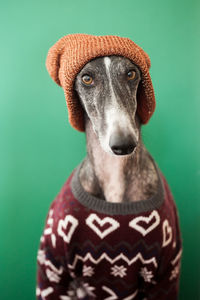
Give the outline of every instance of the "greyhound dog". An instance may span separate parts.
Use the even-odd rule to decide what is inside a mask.
[[[147,150],[142,142],[141,135],[141,126],[140,121],[136,113],[137,105],[137,88],[141,79],[140,69],[127,58],[113,55],[114,56],[96,58],[85,65],[76,78],[74,87],[77,93],[85,112],[86,137],[87,141],[87,155],[80,171],[80,180],[84,189],[88,192],[109,202],[131,202],[149,198],[157,191],[158,179],[157,173]],[[114,182],[118,182],[117,187]]]
[[[149,73],[150,60],[145,52],[130,40],[114,36],[99,37],[82,34],[73,34],[61,38],[49,51],[47,58],[47,69],[52,79],[64,89],[71,124],[75,129],[86,132],[87,155],[69,177],[50,207],[38,253],[37,294],[37,300],[52,300],[56,299],[67,300],[137,300],[178,300],[178,294],[182,243],[176,206],[166,180],[151,155],[145,147],[142,141],[141,126],[148,121],[154,110],[155,101]]]

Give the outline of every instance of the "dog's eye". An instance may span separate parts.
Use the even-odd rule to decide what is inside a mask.
[[[129,71],[127,74],[127,78],[128,80],[132,80],[135,79],[136,75],[136,72],[132,70],[133,71]]]
[[[87,74],[86,74],[82,76],[82,82],[87,85],[90,85],[93,81],[93,80],[92,76],[91,76]]]

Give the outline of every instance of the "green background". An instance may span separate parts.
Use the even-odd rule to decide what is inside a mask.
[[[1,238],[0,249],[0,299],[12,299],[29,300],[35,299],[36,256],[40,238],[49,206],[71,172],[86,154],[84,134],[77,132],[68,125],[67,112],[63,90],[52,81],[45,68],[45,61],[48,49],[62,36],[71,33],[87,33],[99,35],[111,34],[129,37],[145,49],[150,56],[152,63],[151,73],[156,95],[157,105],[156,111],[148,125],[143,126],[143,136],[146,146],[167,178],[178,207],[183,239],[183,251],[180,300],[200,300],[199,276],[199,257],[200,175],[200,142],[199,137],[200,123],[198,119],[200,115],[200,84],[199,80],[200,60],[200,2],[193,0],[188,1],[134,0],[119,1],[115,0],[93,1],[88,0],[64,1],[39,0],[31,1],[6,1],[0,3],[0,173],[0,234]]]

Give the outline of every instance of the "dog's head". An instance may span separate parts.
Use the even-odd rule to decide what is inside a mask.
[[[139,128],[140,122],[136,115],[137,105],[137,91],[139,83],[141,79],[141,74],[139,68],[128,59],[120,56],[107,56],[94,59],[86,64],[76,77],[74,86],[86,115],[90,120],[97,136],[103,149],[107,152],[118,155],[124,155],[132,153],[138,142],[139,138]]]

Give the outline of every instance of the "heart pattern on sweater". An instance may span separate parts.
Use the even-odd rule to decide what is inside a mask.
[[[64,220],[61,219],[58,224],[57,233],[58,231],[59,236],[61,236],[65,242],[69,243],[75,230],[78,225],[78,220],[74,217],[71,215],[67,215]],[[66,228],[69,227],[69,230]],[[67,233],[65,232],[68,231]]]
[[[162,247],[166,247],[172,240],[172,229],[167,219],[165,219],[165,221],[163,223],[163,242]]]
[[[144,237],[146,235],[158,226],[160,222],[160,217],[157,211],[154,210],[148,217],[140,216],[135,218],[131,221],[129,222],[129,226],[141,233]],[[141,224],[144,223],[145,223],[145,225]],[[148,227],[146,226],[147,224],[148,226]],[[150,227],[149,225],[150,223]]]
[[[99,218],[96,214],[92,213],[93,214],[90,214],[86,220],[86,224],[102,239],[109,234],[117,229],[121,225],[117,221],[110,217],[106,217],[102,219]]]

